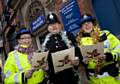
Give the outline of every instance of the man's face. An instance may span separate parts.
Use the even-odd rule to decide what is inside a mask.
[[[60,32],[61,30],[61,25],[59,23],[55,23],[53,24],[49,24],[48,29],[49,32],[53,34],[56,34]]]
[[[18,43],[21,45],[23,45],[27,47],[31,46],[32,42],[32,38],[30,34],[22,34],[18,40]]]
[[[87,33],[91,33],[91,32],[93,29],[93,23],[89,21],[90,22],[86,22],[82,24],[82,29],[85,30],[83,31]]]

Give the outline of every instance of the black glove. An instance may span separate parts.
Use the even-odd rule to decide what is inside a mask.
[[[100,38],[99,41],[102,42],[106,40],[107,38],[107,36],[105,32]]]
[[[120,68],[116,67],[116,62],[113,63],[108,65],[102,68],[99,73],[100,74],[102,75],[104,72],[108,72],[109,75],[115,77],[119,75],[119,69]]]
[[[105,59],[106,62],[110,62],[113,61],[113,56],[110,52],[106,52],[105,55],[106,56]]]

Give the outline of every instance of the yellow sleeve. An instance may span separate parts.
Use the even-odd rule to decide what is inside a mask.
[[[109,39],[110,45],[110,50],[113,55],[113,57],[116,61],[119,60],[120,60],[120,42],[118,38],[117,40],[117,37],[112,34],[109,34],[107,37],[108,41]]]
[[[4,68],[4,76],[5,74],[4,84],[12,84],[17,83],[22,84],[22,72],[19,72],[17,68],[15,58],[14,60],[14,55],[11,51],[8,55],[8,57],[5,63]]]

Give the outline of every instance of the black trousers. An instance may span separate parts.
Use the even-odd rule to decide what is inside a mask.
[[[79,76],[78,78],[75,74],[76,73],[72,71],[74,70],[69,69],[67,70],[66,70],[62,72],[58,73],[54,75],[50,76],[50,82],[54,84],[78,84],[78,80]]]

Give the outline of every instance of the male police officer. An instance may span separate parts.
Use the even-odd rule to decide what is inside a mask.
[[[56,73],[54,71],[53,65],[52,61],[51,54],[52,53],[66,49],[70,48],[77,45],[75,45],[76,43],[76,42],[74,38],[71,34],[72,33],[69,33],[65,31],[62,30],[62,27],[55,13],[50,13],[47,18],[48,22],[48,29],[49,33],[47,35],[43,44],[42,43],[42,48],[45,50],[43,51],[48,50],[50,51],[48,58],[49,68],[49,73],[48,71],[50,78],[50,82],[54,84],[77,84],[77,83],[76,79],[77,80],[75,76],[75,73],[72,68],[66,69],[60,72]],[[72,60],[71,62],[74,66],[78,66],[79,62],[79,61],[78,57],[71,59]],[[78,54],[75,55],[78,56],[80,55]]]

